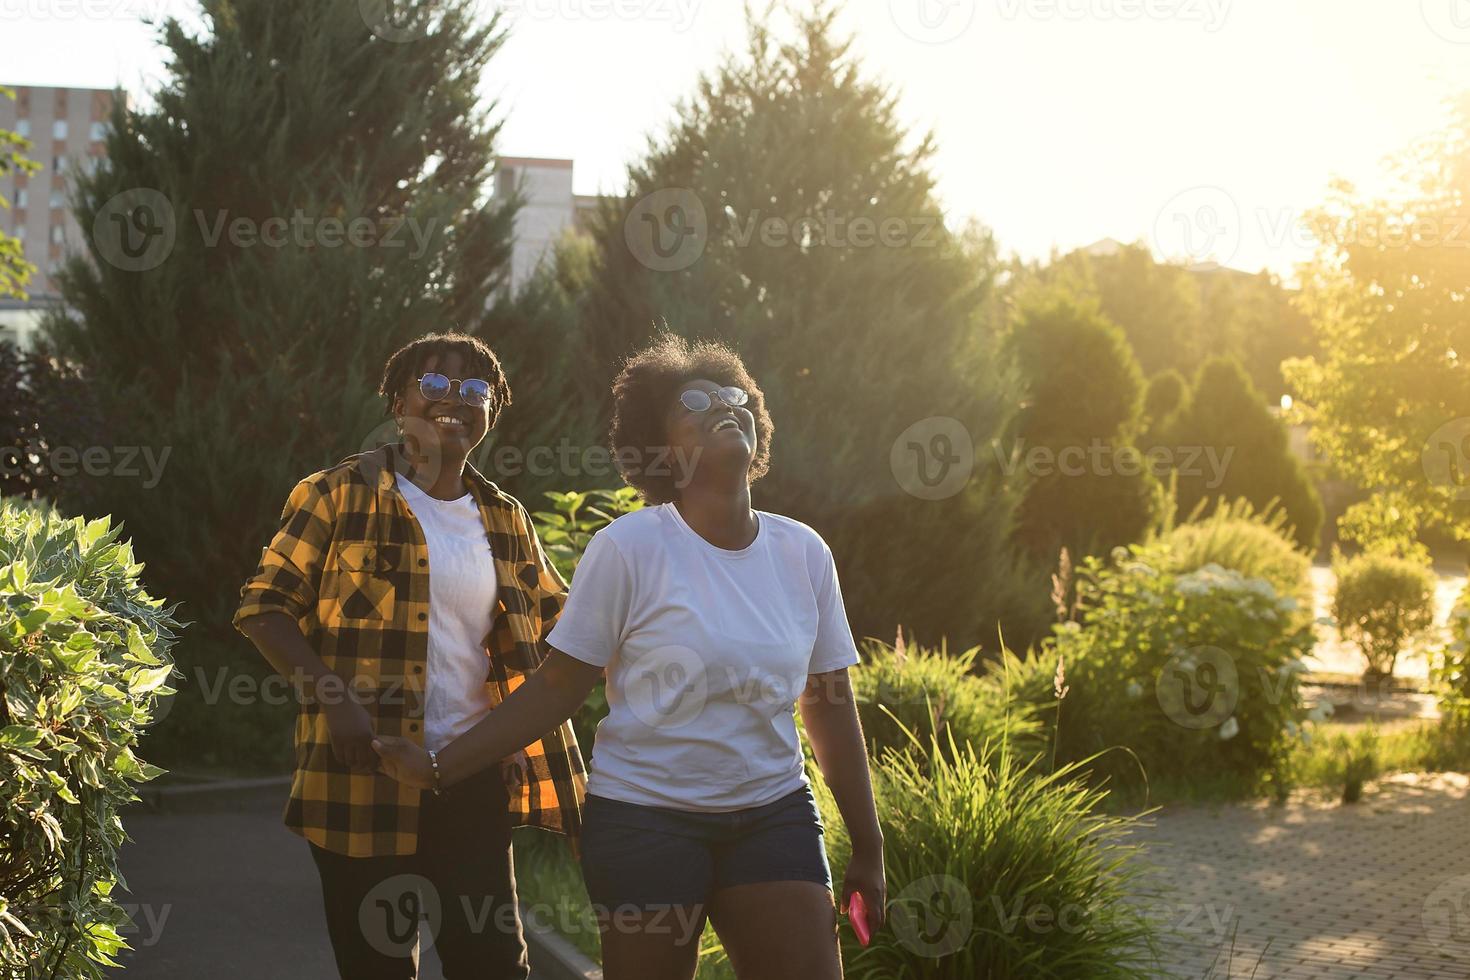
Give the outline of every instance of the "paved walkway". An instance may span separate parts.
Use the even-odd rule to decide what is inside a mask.
[[[1148,908],[1170,937],[1166,946],[1170,977],[1200,980],[1339,978],[1470,980],[1470,777],[1448,775],[1391,777],[1357,805],[1293,803],[1287,806],[1170,807],[1138,834],[1166,892]],[[123,955],[127,979],[158,980],[175,978],[321,980],[335,976],[324,932],[318,886],[303,843],[281,827],[279,789],[238,797],[211,811],[159,814],[134,810],[124,820],[133,840],[120,854],[137,926],[127,937],[136,950]],[[424,980],[441,977],[431,953],[425,957]]]
[[[1432,978],[1450,980],[1470,979],[1470,780],[1459,774],[1391,777],[1356,805],[1291,803],[1285,806],[1172,807],[1156,815],[1153,826],[1137,835],[1149,845],[1148,860],[1157,866],[1166,891],[1150,911],[1172,936],[1166,947],[1170,976],[1201,980],[1297,978]]]

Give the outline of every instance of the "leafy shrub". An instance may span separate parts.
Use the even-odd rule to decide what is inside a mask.
[[[902,750],[913,744],[906,732],[912,732],[921,745],[946,744],[950,735],[958,745],[983,746],[1009,740],[1034,753],[1044,738],[1040,707],[1035,702],[1009,698],[1004,666],[990,663],[979,676],[975,671],[979,647],[951,656],[944,647],[937,650],[908,646],[900,633],[894,646],[871,640],[863,644],[863,665],[850,674],[859,715],[871,756],[876,757],[883,748]],[[1012,653],[1010,663],[1018,663]]]
[[[1270,582],[1278,594],[1296,599],[1304,615],[1311,615],[1310,557],[1295,541],[1284,510],[1269,505],[1258,513],[1248,500],[1239,498],[1232,502],[1219,501],[1209,517],[1199,518],[1205,503],[1200,502],[1185,522],[1168,529],[1155,538],[1167,552],[1165,568],[1176,573],[1192,572],[1211,564],[1234,570],[1249,578],[1260,578]]]
[[[128,917],[109,895],[117,880],[116,851],[124,839],[118,808],[137,798],[132,786],[162,771],[141,761],[133,751],[142,728],[150,722],[174,667],[168,653],[179,625],[168,608],[144,592],[130,545],[107,520],[66,519],[41,507],[7,500],[0,503],[0,672],[0,771],[3,775],[3,846],[0,850],[0,960],[5,976],[98,977],[124,943],[118,932]]]
[[[1138,900],[1148,897],[1136,848],[1124,842],[1137,818],[1101,814],[1105,792],[1085,786],[1075,765],[1048,774],[1037,772],[1039,760],[1023,763],[1003,747],[946,742],[943,748],[931,738],[928,746],[884,751],[874,766],[873,786],[879,821],[884,829],[889,921],[866,948],[857,943],[848,919],[842,916],[840,932],[846,976],[859,980],[918,977],[936,980],[987,978],[1128,978],[1153,976],[1155,936]],[[827,846],[836,882],[851,858],[851,842],[829,789],[813,766],[811,781],[827,828]]]
[[[1461,725],[1470,724],[1470,583],[1466,584],[1448,618],[1449,642],[1441,651],[1431,671],[1431,679],[1438,691],[1442,717]]]
[[[593,534],[623,514],[642,509],[643,503],[633,487],[623,487],[615,490],[595,489],[582,492],[570,491],[564,492],[548,491],[545,495],[552,503],[553,509],[534,512],[533,517],[537,533],[551,560],[566,581],[570,582],[577,566]]]
[[[1312,640],[1310,624],[1300,621],[1296,599],[1279,595],[1269,582],[1210,564],[1186,574],[1169,571],[1170,556],[1157,545],[1118,549],[1109,563],[1091,558],[1079,575],[1079,621],[1059,624],[1048,650],[1064,658],[1069,691],[1058,720],[1059,758],[1073,761],[1104,753],[1089,766],[1096,774],[1113,776],[1127,786],[1137,786],[1140,765],[1149,779],[1160,777],[1198,784],[1214,779],[1231,783],[1234,791],[1247,791],[1279,771],[1293,734],[1304,715],[1298,683]]]
[[[545,494],[552,502],[553,510],[534,512],[533,517],[537,533],[551,560],[566,581],[570,582],[593,534],[620,515],[641,509],[643,502],[632,487],[624,487],[616,490],[598,489],[581,492],[572,491],[564,492],[549,491]],[[572,718],[573,729],[583,753],[590,757],[594,745],[596,728],[608,712],[604,681],[600,681]]]
[[[1337,581],[1333,610],[1341,636],[1359,647],[1367,663],[1367,675],[1392,676],[1399,652],[1433,624],[1435,581],[1432,571],[1423,563],[1378,552],[1365,552],[1353,558],[1338,561],[1334,568]]]

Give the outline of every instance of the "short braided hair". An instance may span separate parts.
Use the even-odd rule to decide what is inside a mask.
[[[486,343],[476,336],[455,332],[426,334],[393,352],[386,362],[379,392],[387,401],[386,410],[391,415],[393,399],[402,393],[410,382],[417,379],[419,371],[436,355],[441,359],[449,353],[459,353],[468,376],[481,378],[490,384],[489,427],[494,428],[502,408],[511,403],[511,392],[498,357]]]

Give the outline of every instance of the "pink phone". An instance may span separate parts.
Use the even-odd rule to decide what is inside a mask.
[[[855,891],[850,895],[847,913],[855,933],[861,945],[865,947],[869,945],[871,940],[871,934],[868,922],[866,905],[860,892]]]

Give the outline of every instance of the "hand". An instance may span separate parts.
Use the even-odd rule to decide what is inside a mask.
[[[371,746],[381,761],[382,771],[406,786],[421,789],[430,789],[434,787],[433,771],[427,751],[420,746],[402,737],[383,735],[372,740]]]
[[[350,699],[344,699],[324,706],[323,711],[327,720],[333,754],[337,762],[358,773],[370,773],[378,770],[378,759],[371,746],[374,735],[372,720],[364,706]]]
[[[846,869],[841,895],[840,908],[845,914],[848,910],[850,896],[854,892],[860,892],[866,905],[869,930],[875,935],[886,921],[886,887],[882,844],[871,847],[855,847]]]

